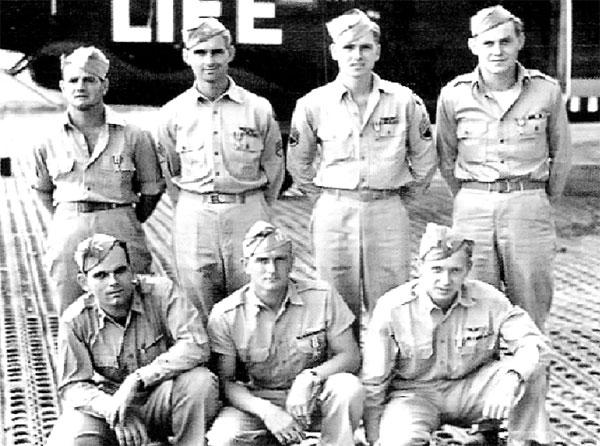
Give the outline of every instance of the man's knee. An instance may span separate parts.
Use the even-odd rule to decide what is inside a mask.
[[[362,407],[365,397],[365,391],[358,377],[349,373],[338,373],[330,376],[326,381],[323,390],[323,395],[325,399],[330,399],[334,400],[339,404],[345,403],[348,405],[355,405],[360,404]]]
[[[216,403],[219,397],[218,390],[218,379],[207,367],[196,367],[181,374],[174,379],[174,387],[173,392],[175,397],[182,395],[193,398],[197,402],[212,403]]]
[[[226,406],[220,412],[206,436],[208,446],[248,446],[253,445],[278,446],[277,442],[274,438],[267,430],[259,419],[249,414],[230,406]]]
[[[109,427],[105,420],[86,414],[76,410],[67,409],[57,420],[51,433],[46,443],[46,446],[118,446],[118,442],[114,433]]]

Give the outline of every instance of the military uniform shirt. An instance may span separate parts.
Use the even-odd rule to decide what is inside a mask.
[[[314,90],[298,101],[292,119],[292,127],[288,148],[288,166],[296,183],[302,188],[310,189],[312,184],[322,187],[345,189],[365,188],[394,190],[411,183],[415,186],[427,186],[436,168],[437,156],[433,144],[429,119],[423,103],[409,88],[384,80],[373,73],[373,89],[370,95],[363,120],[350,93],[339,79]],[[317,154],[321,158],[317,167],[314,163]]]
[[[123,203],[131,203],[139,201],[136,194],[155,195],[161,193],[165,186],[151,133],[127,123],[109,108],[105,107],[105,124],[102,129],[95,147],[90,155],[83,133],[74,126],[66,112],[59,127],[33,149],[35,173],[31,181],[31,186],[42,192],[52,193],[55,204],[61,202],[88,201]]]
[[[499,340],[503,340],[514,355],[508,362],[507,370],[515,370],[525,380],[532,374],[537,364],[519,354],[519,347],[533,344],[541,348],[546,345],[546,340],[524,310],[511,304],[503,294],[491,285],[475,280],[465,281],[457,299],[445,314],[434,304],[417,279],[400,286],[383,295],[378,302],[369,325],[364,346],[363,373],[363,383],[367,392],[366,408],[367,416],[378,417],[382,412],[386,395],[395,390],[417,389],[442,380],[458,380],[495,359],[499,352]]]
[[[517,82],[520,92],[516,100],[505,113],[485,86],[478,70],[458,77],[443,88],[440,95],[437,112],[437,148],[440,159],[440,171],[455,193],[458,189],[460,181],[492,182],[497,180],[516,178],[548,183],[547,191],[550,196],[559,196],[564,188],[571,161],[570,136],[565,108],[559,85],[556,81],[536,70],[528,70],[517,64],[518,75]]]
[[[208,330],[212,351],[218,354],[236,356],[244,363],[250,379],[250,389],[289,389],[296,377],[302,370],[316,366],[326,361],[329,353],[328,344],[350,327],[355,318],[338,293],[324,282],[296,281],[290,279],[287,293],[279,312],[275,313],[258,299],[247,285],[214,306],[209,319]]]
[[[187,300],[182,298],[169,279],[149,276],[138,276],[140,283],[134,293],[131,309],[124,327],[118,324],[98,306],[96,299],[88,294],[83,295],[66,310],[60,321],[58,348],[59,352],[58,369],[59,390],[68,406],[105,417],[107,412],[109,394],[113,394],[125,378],[136,371],[147,389],[209,360],[209,347],[207,335],[196,310]]]
[[[284,162],[280,131],[271,106],[268,101],[238,86],[229,78],[229,87],[223,95],[213,102],[204,97],[194,86],[165,105],[161,111],[162,118],[158,130],[159,152],[166,161],[169,174],[177,187],[190,192],[201,193],[219,192],[224,193],[239,193],[264,188],[267,202],[275,201],[282,184],[284,175]]]

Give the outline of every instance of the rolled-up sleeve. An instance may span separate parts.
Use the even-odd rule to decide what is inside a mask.
[[[458,153],[457,125],[454,113],[454,107],[444,88],[442,90],[437,104],[436,117],[436,148],[439,160],[440,173],[447,183],[453,195],[457,193],[460,188],[460,183],[455,175],[455,165]]]
[[[278,197],[284,179],[285,171],[282,142],[280,130],[274,115],[271,105],[267,103],[266,118],[266,125],[264,137],[264,149],[261,156],[260,164],[267,178],[267,184],[265,194],[265,198],[268,203],[273,203]]]
[[[159,113],[159,122],[156,129],[157,145],[157,154],[165,177],[171,178],[179,176],[181,172],[181,163],[180,158],[176,150],[176,133],[174,118],[169,107],[164,107]]]
[[[548,340],[539,330],[529,315],[522,309],[507,302],[508,310],[505,314],[499,328],[499,333],[501,337],[506,343],[509,349],[513,353],[513,357],[508,357],[505,363],[507,368],[512,369],[518,372],[524,380],[528,379],[539,365],[541,357],[550,351]],[[537,350],[539,354],[538,358],[532,358],[531,352]]]
[[[313,180],[316,174],[314,163],[317,153],[317,139],[316,132],[311,123],[311,113],[306,103],[306,99],[301,99],[297,103],[292,116],[291,127],[287,150],[288,168],[292,176],[294,183],[303,191],[309,193],[317,193],[319,189],[314,185]]]
[[[366,392],[364,419],[367,438],[378,438],[379,425],[384,406],[387,391],[392,377],[393,367],[398,351],[397,346],[393,339],[390,327],[390,309],[384,305],[376,305],[373,315],[368,327],[363,350],[364,354],[362,372],[362,382]]]
[[[165,189],[165,182],[161,170],[155,143],[149,131],[143,130],[138,130],[133,134],[134,158],[136,165],[136,181],[139,186],[139,193],[146,195],[157,195],[162,193]]]
[[[44,144],[39,144],[34,146],[31,152],[30,161],[30,165],[32,166],[32,170],[28,176],[29,183],[32,188],[41,192],[52,193],[55,187],[49,172],[47,164],[47,150]]]
[[[548,187],[548,193],[550,197],[559,197],[563,192],[572,161],[572,153],[570,129],[566,112],[565,103],[561,93],[560,88],[556,87],[555,92],[555,97],[553,109],[549,117],[548,128],[550,167],[550,171]]]
[[[158,356],[149,364],[136,371],[147,387],[174,377],[183,372],[208,362],[210,355],[210,351],[207,333],[197,310],[187,299],[183,298],[180,291],[173,286],[165,299],[163,292],[156,295],[163,297],[154,304],[163,306],[162,313],[168,330],[174,343],[167,351]]]
[[[219,311],[218,307],[215,307],[209,316],[208,327],[208,333],[210,341],[211,349],[214,353],[229,356],[236,356],[236,351],[235,344],[230,334],[231,327],[225,314]]]
[[[415,182],[414,186],[419,190],[425,190],[429,185],[437,167],[437,155],[434,144],[429,115],[421,99],[417,96],[413,94],[407,115],[409,116],[408,129],[408,143],[407,160]]]

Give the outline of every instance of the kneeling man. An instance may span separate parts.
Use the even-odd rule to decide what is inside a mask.
[[[354,316],[337,292],[325,283],[295,280],[289,277],[293,262],[291,240],[271,224],[259,220],[250,228],[243,242],[243,263],[251,282],[215,305],[209,318],[208,329],[212,351],[217,355],[218,372],[228,405],[220,413],[207,436],[209,445],[216,446],[247,444],[293,444],[302,441],[306,430],[321,425],[321,445],[330,446],[353,445],[353,433],[358,426],[362,415],[364,398],[359,379],[353,374],[360,366],[359,350],[351,330]],[[243,383],[237,372],[241,369],[248,376]]]
[[[429,444],[431,433],[444,423],[466,425],[483,420],[508,418],[509,446],[547,444],[551,442],[549,421],[544,407],[545,397],[542,375],[541,355],[547,347],[547,342],[525,310],[511,304],[501,292],[484,282],[465,279],[471,266],[473,242],[453,232],[449,228],[430,223],[420,245],[420,278],[389,291],[378,302],[369,326],[364,348],[363,382],[367,394],[365,406],[365,427],[369,444],[382,446],[423,445]],[[499,341],[504,341],[513,355],[500,358]]]
[[[126,244],[111,236],[97,233],[79,244],[75,256],[79,270],[78,281],[86,293],[67,308],[60,320],[58,374],[59,388],[64,410],[48,440],[48,446],[142,446],[151,440],[170,440],[173,445],[204,445],[205,426],[215,416],[218,409],[218,380],[202,365],[209,359],[209,343],[197,310],[175,290],[170,279],[133,275]]]

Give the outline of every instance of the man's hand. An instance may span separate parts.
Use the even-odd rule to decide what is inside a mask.
[[[263,413],[261,418],[267,428],[276,438],[282,445],[297,443],[301,442],[305,436],[303,428],[295,418],[283,409],[271,404],[267,410]]]
[[[127,419],[128,411],[132,408],[134,400],[143,387],[143,383],[139,377],[134,373],[128,376],[123,382],[117,391],[112,397],[112,406],[107,421],[110,427],[114,429],[120,423]]]
[[[286,411],[301,423],[304,428],[308,428],[311,423],[311,414],[314,408],[314,404],[319,388],[319,380],[315,375],[305,370],[296,377],[288,394],[286,402]]]
[[[500,420],[508,417],[510,411],[516,402],[516,398],[520,388],[521,382],[521,377],[517,372],[510,370],[501,374],[495,378],[492,388],[484,403],[483,412],[483,418],[495,419]]]
[[[114,429],[116,436],[120,446],[145,446],[149,441],[145,425],[141,419],[137,414],[130,413],[125,420],[125,422],[117,424]]]

